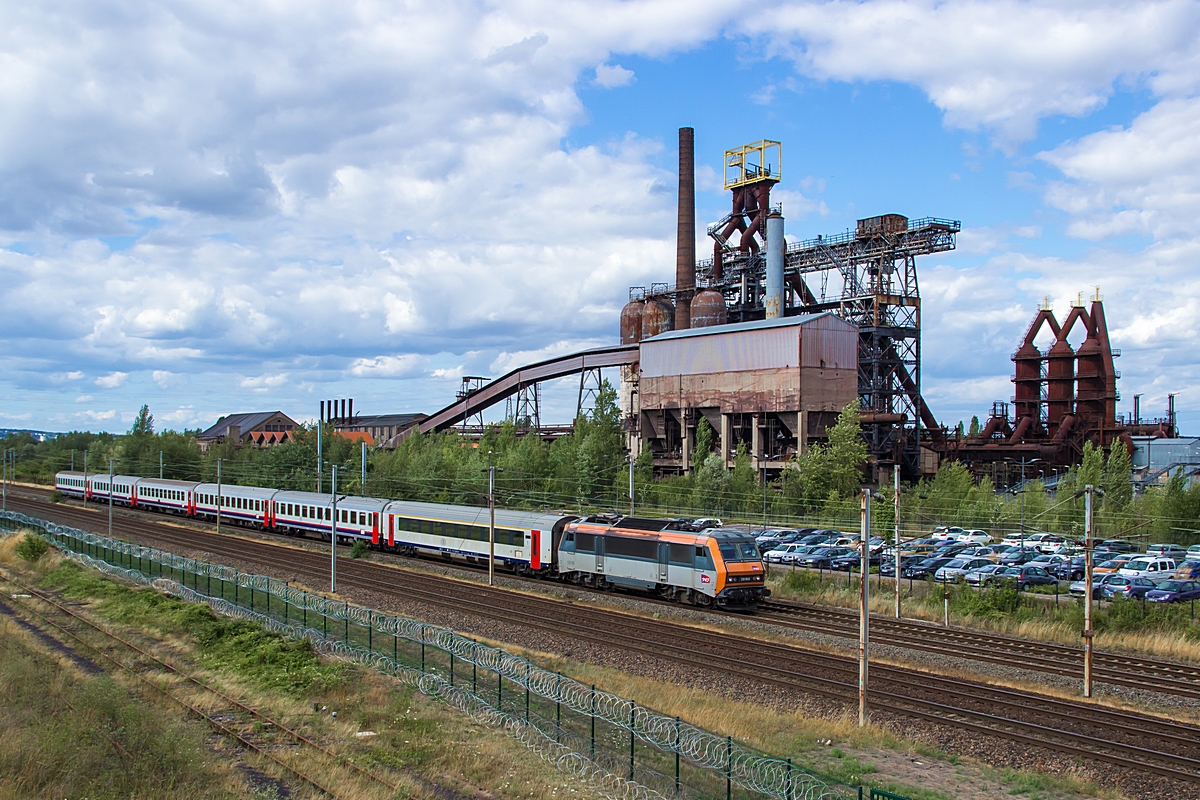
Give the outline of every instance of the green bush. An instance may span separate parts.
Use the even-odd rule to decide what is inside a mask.
[[[57,504],[62,502],[64,498],[63,494],[59,490],[55,490],[50,493],[49,499],[51,503]]]
[[[820,579],[819,575],[806,570],[797,571],[793,570],[787,573],[783,583],[784,587],[790,590],[803,593],[817,591],[820,587]]]
[[[367,555],[369,550],[364,540],[358,538],[354,543],[349,554],[350,558],[357,559],[362,558]]]
[[[41,536],[33,533],[26,533],[18,543],[16,547],[16,551],[19,556],[30,563],[38,562],[48,551],[50,546]]]

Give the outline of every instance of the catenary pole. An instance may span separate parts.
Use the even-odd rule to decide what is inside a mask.
[[[160,474],[159,477],[161,481],[164,476],[164,465],[163,452],[164,451],[160,450],[159,466],[159,470]]]
[[[7,471],[9,457],[8,456],[8,449],[3,450],[3,509],[7,512],[7,487],[8,469]]]
[[[489,484],[488,500],[489,508],[489,560],[488,581],[490,587],[494,582],[495,548],[495,467],[490,463],[492,454],[489,450],[488,480]]]
[[[108,537],[112,538],[113,508],[113,497],[114,493],[113,480],[113,459],[110,457],[108,488],[109,503],[108,506]]]
[[[365,439],[361,443],[361,468],[360,491],[360,495],[365,497],[365,484],[367,472],[367,445]]]
[[[320,495],[322,486],[322,471],[323,467],[322,452],[322,421],[318,418],[317,427],[317,454],[316,477],[316,492]]]
[[[337,524],[337,465],[333,464],[331,474],[332,509],[331,536],[331,593],[336,593],[336,544],[337,532],[336,528]]]
[[[223,459],[217,458],[217,485],[216,508],[216,533],[220,533],[222,498],[221,469]]]
[[[859,727],[865,727],[867,718],[868,649],[869,643],[869,544],[871,490],[863,488],[861,503],[861,536],[860,540],[861,554],[860,619],[859,654]]]
[[[1095,489],[1093,485],[1086,485],[1085,490],[1085,562],[1084,629],[1082,633],[1084,641],[1084,667],[1083,690],[1084,696],[1088,698],[1092,697],[1092,675],[1093,655],[1092,640],[1093,636],[1092,623],[1093,559],[1094,535],[1094,501]]]
[[[629,513],[632,518],[634,514],[635,478],[634,476],[635,460],[632,450],[629,455]]]
[[[895,586],[894,613],[896,619],[901,619],[901,554],[900,513],[901,508],[900,495],[900,468],[898,464],[894,466],[894,540],[895,550],[894,557],[895,565],[894,582]]]

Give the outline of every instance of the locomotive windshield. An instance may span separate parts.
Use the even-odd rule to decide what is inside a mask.
[[[754,540],[723,540],[718,542],[721,555],[726,562],[747,561],[761,561],[761,556]]]

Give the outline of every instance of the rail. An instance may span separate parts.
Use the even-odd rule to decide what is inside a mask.
[[[380,670],[450,704],[482,724],[500,727],[545,759],[611,798],[651,800],[679,797],[743,800],[847,800],[864,797],[863,788],[844,784],[695,726],[532,664],[529,660],[480,643],[442,627],[384,613],[303,590],[284,581],[87,532],[10,511],[2,511],[0,521],[40,530],[48,541],[79,562],[125,580],[149,586],[191,602],[206,604],[219,614],[251,619],[287,637],[309,640],[318,650]],[[479,671],[493,675],[494,697],[481,691]],[[466,689],[468,666],[472,688]]]

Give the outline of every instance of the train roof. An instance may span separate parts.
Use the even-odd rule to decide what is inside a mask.
[[[195,481],[184,481],[172,479],[146,478],[140,478],[138,484],[140,486],[149,486],[164,487],[193,490],[202,484]]]
[[[267,488],[234,484],[222,483],[220,489],[221,496],[231,496],[238,493],[257,497],[270,497],[276,494],[278,490]],[[214,482],[195,483],[194,491],[201,493],[217,494],[218,484]]]
[[[409,501],[392,501],[385,507],[389,513],[431,518],[477,525],[489,525],[489,510],[484,507],[463,506]],[[498,527],[551,530],[569,514],[495,509],[495,520]]]

